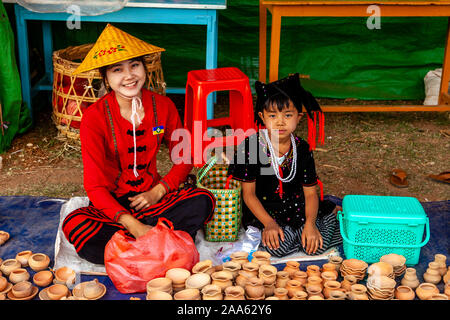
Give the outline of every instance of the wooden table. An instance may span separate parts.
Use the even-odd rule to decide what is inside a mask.
[[[367,8],[372,5],[377,5],[381,11],[380,17],[450,17],[450,1],[446,0],[424,1],[397,1],[393,0],[377,1],[354,0],[350,1],[306,0],[260,0],[259,15],[260,22],[259,43],[259,80],[266,83],[266,71],[267,9],[272,16],[270,51],[269,82],[278,80],[279,53],[280,51],[281,17],[369,17],[372,15],[367,12]],[[450,96],[447,92],[450,78],[450,23],[447,34],[439,99],[439,104],[435,106],[413,105],[403,106],[381,105],[356,105],[352,106],[332,105],[321,106],[325,112],[374,112],[397,111],[450,111]]]

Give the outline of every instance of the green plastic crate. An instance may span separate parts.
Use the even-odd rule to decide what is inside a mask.
[[[348,195],[343,197],[342,211],[338,212],[338,217],[343,243],[344,252],[347,259],[355,258],[370,263],[378,262],[383,255],[394,253],[402,255],[406,258],[406,265],[416,265],[419,260],[420,250],[430,239],[429,220],[421,204],[416,198],[410,197],[379,196],[363,195]],[[426,229],[426,238],[422,240]]]

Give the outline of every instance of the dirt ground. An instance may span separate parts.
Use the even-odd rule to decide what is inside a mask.
[[[392,113],[325,113],[325,145],[319,145],[314,153],[318,174],[324,185],[324,194],[334,195],[341,198],[349,194],[362,194],[404,196],[411,196],[423,201],[437,201],[450,199],[450,185],[432,180],[427,176],[450,170],[450,114],[434,112],[396,112]],[[86,195],[83,186],[83,169],[80,146],[78,141],[61,137],[51,118],[52,111],[49,103],[43,103],[43,107],[35,114],[35,126],[26,133],[15,138],[10,149],[0,155],[3,159],[0,171],[0,195],[25,195],[67,198]],[[389,183],[389,175],[393,168],[401,168],[407,172],[408,188],[397,188]],[[160,173],[164,174],[169,170],[167,148],[163,147],[158,156]],[[226,112],[227,100],[219,96],[216,112],[216,117]],[[184,108],[184,95],[170,95],[182,115]],[[297,133],[305,138],[307,131],[306,119],[302,119]],[[420,104],[420,101],[397,101],[392,104]],[[321,104],[340,103],[332,100],[321,99]],[[354,101],[359,104],[368,102]]]

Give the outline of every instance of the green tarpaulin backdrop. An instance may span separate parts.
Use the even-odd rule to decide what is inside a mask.
[[[310,75],[311,80],[302,80],[305,87],[318,97],[341,98],[354,98],[371,100],[424,99],[424,76],[429,71],[442,66],[448,18],[395,18],[381,17],[380,29],[369,29],[366,23],[368,18],[283,18],[282,27],[279,76],[283,77],[294,72]],[[171,87],[184,87],[188,70],[205,68],[205,49],[206,35],[204,26],[185,26],[154,24],[113,24],[116,26],[148,42],[166,49],[163,55],[163,70],[166,82]],[[252,87],[258,78],[258,61],[259,9],[257,0],[227,0],[227,10],[219,10],[219,44],[218,67],[236,66],[249,76]],[[106,24],[82,22],[80,30],[68,30],[63,22],[53,22],[54,42],[54,49],[94,42]],[[30,31],[30,39],[38,45],[41,36],[39,28]],[[268,14],[268,32],[270,37],[270,14]],[[3,31],[0,37],[6,37]]]

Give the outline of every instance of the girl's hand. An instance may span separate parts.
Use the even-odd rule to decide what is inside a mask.
[[[281,239],[281,241],[284,241],[284,234],[282,229],[275,221],[271,221],[273,222],[268,223],[263,230],[262,235],[262,241],[263,245],[268,247],[273,250],[274,249],[278,249],[279,247],[279,236]]]
[[[303,229],[302,236],[301,234],[302,245],[305,250],[306,253],[310,255],[311,254],[315,254],[317,250],[318,249],[323,247],[323,239],[320,233],[315,224],[316,223],[310,223],[306,222]]]
[[[165,195],[166,191],[164,187],[160,184],[158,184],[150,190],[146,192],[141,193],[135,196],[127,198],[131,201],[130,206],[130,207],[134,208],[136,211],[140,211],[141,209],[145,209],[155,204]]]

